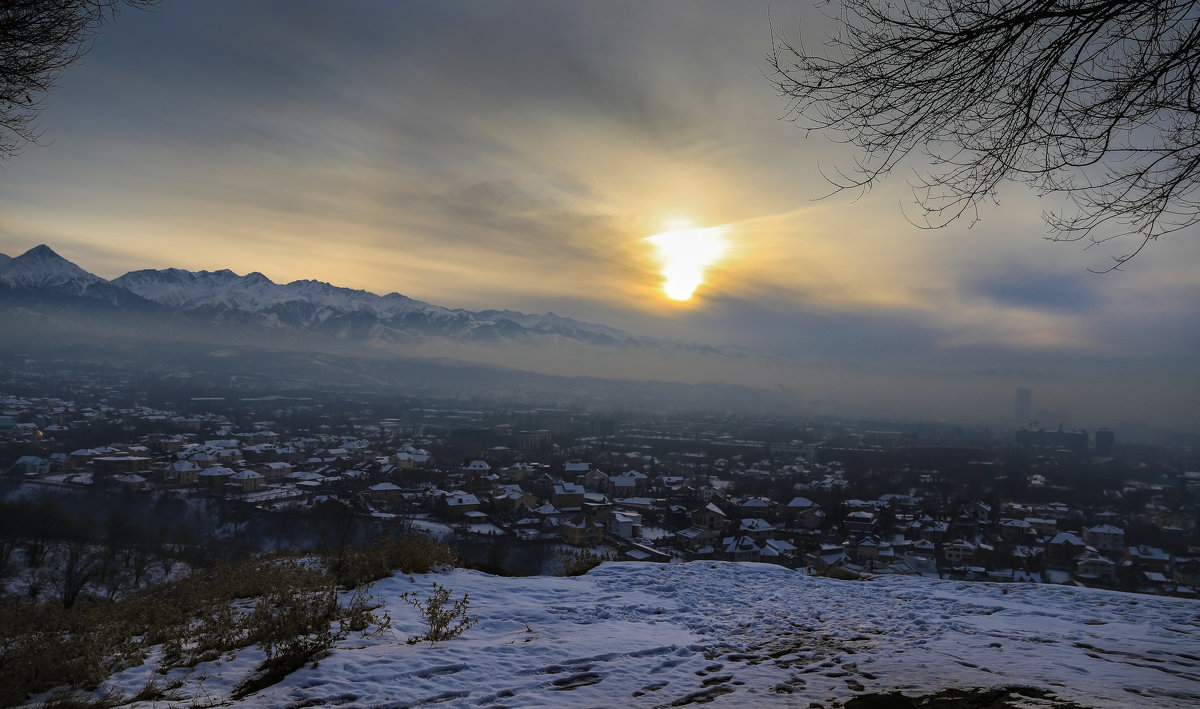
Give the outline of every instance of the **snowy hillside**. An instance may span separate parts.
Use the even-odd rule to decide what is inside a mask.
[[[255,707],[370,706],[655,707],[710,702],[715,706],[837,706],[859,695],[900,690],[909,697],[951,688],[1018,686],[1042,689],[1073,705],[1032,698],[1021,706],[1180,707],[1200,705],[1200,602],[1043,585],[965,583],[906,577],[859,582],[814,578],[773,565],[697,562],[669,565],[610,563],[578,578],[503,578],[465,570],[416,577],[398,576],[376,583],[372,591],[393,617],[394,637],[344,639],[331,655],[242,701]],[[397,597],[406,591],[428,596],[434,581],[470,596],[470,615],[479,622],[463,636],[432,647],[403,641],[422,630],[420,613]],[[253,647],[226,660],[173,670],[165,680],[182,680],[172,705],[220,705],[265,656]],[[134,692],[155,675],[153,656],[147,664],[113,677],[122,692]]]

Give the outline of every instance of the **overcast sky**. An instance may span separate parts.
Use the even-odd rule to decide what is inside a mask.
[[[111,278],[137,267],[259,271],[278,282],[309,278],[456,307],[548,311],[648,334],[771,352],[772,369],[731,367],[714,377],[766,386],[780,385],[888,413],[931,416],[1010,411],[1014,386],[1034,388],[1035,406],[1070,411],[1079,425],[1200,420],[1195,362],[1200,358],[1200,239],[1190,230],[1155,243],[1120,273],[1092,275],[1131,245],[1090,249],[1047,242],[1041,212],[1049,205],[1018,185],[1008,187],[971,228],[965,221],[935,232],[914,228],[904,216],[916,213],[902,173],[862,198],[834,194],[820,174],[854,159],[847,147],[783,121],[786,106],[764,75],[772,28],[793,35],[800,20],[814,21],[810,3],[696,2],[166,2],[153,12],[126,12],[100,35],[86,61],[65,73],[41,120],[45,142],[0,165],[0,250],[12,257],[42,242],[92,272]],[[668,300],[647,237],[679,222],[723,228],[731,248],[688,302]]]

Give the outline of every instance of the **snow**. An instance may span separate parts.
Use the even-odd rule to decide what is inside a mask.
[[[49,288],[71,286],[81,291],[87,287],[102,280],[63,258],[45,245],[39,245],[16,257],[0,263],[0,284],[16,287]]]
[[[462,569],[416,577],[398,576],[378,582],[371,591],[393,619],[394,634],[364,638],[352,634],[327,657],[242,701],[257,707],[318,706],[414,706],[440,702],[449,707],[505,705],[527,707],[596,706],[650,707],[712,700],[714,706],[831,706],[862,692],[903,691],[911,696],[950,687],[1036,686],[1091,707],[1183,707],[1200,703],[1200,601],[1041,585],[948,582],[906,576],[858,582],[813,577],[775,565],[695,561],[687,564],[607,563],[578,578],[504,578]],[[221,703],[264,657],[253,647],[218,661],[174,670],[164,680],[182,679],[178,705]],[[435,582],[451,589],[455,599],[469,592],[469,613],[479,624],[461,636],[433,647],[404,641],[423,630],[420,613],[397,597],[405,591],[428,597]],[[156,672],[152,654],[148,664],[121,672],[111,680],[132,694]]]

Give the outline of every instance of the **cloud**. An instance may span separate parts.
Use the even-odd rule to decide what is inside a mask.
[[[842,194],[814,202],[829,189],[816,168],[852,159],[842,146],[811,138],[780,118],[785,108],[761,74],[770,44],[767,5],[714,2],[588,4],[555,2],[247,3],[166,3],[149,13],[126,13],[100,36],[87,62],[68,71],[43,120],[53,145],[29,150],[0,169],[0,250],[15,254],[44,241],[108,277],[134,267],[229,268],[262,272],[277,281],[311,278],[458,307],[549,311],[692,341],[732,341],[770,355],[780,368],[792,358],[828,372],[865,366],[878,390],[900,392],[905,371],[933,378],[931,366],[974,381],[978,372],[1069,372],[1028,363],[1059,355],[1090,363],[1106,357],[1194,358],[1200,350],[1200,298],[1192,265],[1200,255],[1194,235],[1153,245],[1123,273],[1094,278],[1085,268],[1109,264],[1104,250],[1044,243],[1040,215],[1054,200],[1036,200],[1021,186],[1001,189],[1001,207],[983,206],[980,223],[922,232],[902,218],[913,197],[902,180],[891,180],[857,201]],[[671,218],[686,218],[698,227],[724,226],[733,246],[688,303],[667,303],[645,239]],[[808,3],[771,7],[777,28],[809,15]],[[774,385],[774,375],[747,369],[722,373]],[[870,392],[841,374],[836,378],[869,401]]]
[[[988,273],[972,273],[972,281],[963,284],[964,289],[979,295],[1000,305],[1051,311],[1086,311],[1103,304],[1106,300],[1103,290],[1104,284],[1096,275],[1085,271],[1064,269],[1052,272],[1021,264],[1012,263]]]

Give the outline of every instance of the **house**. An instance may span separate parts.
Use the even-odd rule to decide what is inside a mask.
[[[1139,569],[1146,572],[1155,572],[1164,574],[1169,571],[1171,557],[1169,553],[1162,549],[1144,545],[1139,546],[1130,546],[1126,551],[1126,558],[1132,562]]]
[[[219,465],[215,465],[199,472],[198,477],[201,487],[208,489],[218,489],[223,487],[235,473],[232,469]]]
[[[609,532],[625,539],[641,539],[642,523],[642,515],[636,512],[626,511],[615,511],[610,515],[606,525]]]
[[[261,471],[269,480],[278,480],[283,478],[293,471],[293,466],[287,462],[277,461],[273,461],[262,466]]]
[[[749,537],[758,541],[762,541],[774,535],[775,527],[769,522],[760,518],[746,518],[739,521],[739,534]]]
[[[955,565],[959,565],[973,560],[977,549],[975,546],[962,540],[957,540],[943,546],[942,554],[944,559],[949,563]]]
[[[575,483],[565,483],[559,483],[554,485],[550,501],[557,508],[564,511],[579,511],[582,507],[585,490],[583,486]]]
[[[724,512],[714,503],[710,502],[703,506],[691,512],[690,516],[693,523],[703,528],[710,529],[722,529],[727,525],[728,519]]]
[[[681,549],[694,552],[703,547],[711,547],[717,535],[710,529],[698,527],[690,527],[676,532],[675,539],[676,546]]]
[[[568,461],[564,466],[564,476],[573,479],[578,479],[579,475],[584,475],[589,472],[590,467],[590,463],[575,461]]]
[[[480,506],[480,500],[474,495],[460,490],[446,494],[441,501],[444,513],[449,517],[456,519],[462,517],[468,512],[478,511]]]
[[[1057,520],[1048,518],[1028,517],[1023,520],[1030,524],[1038,535],[1046,538],[1053,537],[1057,532]]]
[[[538,499],[532,494],[527,492],[516,484],[499,485],[494,492],[491,499],[493,507],[503,511],[533,510],[538,507]]]
[[[396,485],[390,482],[382,482],[368,487],[368,492],[372,500],[384,502],[390,502],[402,499],[403,495],[403,489]]]
[[[611,477],[609,480],[609,488],[610,492],[614,497],[619,498],[631,497],[637,494],[637,479],[631,476],[625,475]]]
[[[1192,587],[1196,587],[1200,586],[1200,557],[1176,557],[1173,562],[1172,567],[1172,578],[1176,583]]]
[[[872,512],[865,510],[857,510],[847,514],[843,521],[843,525],[848,533],[853,533],[868,534],[874,531],[878,523],[876,515]]]
[[[72,470],[76,470],[80,468],[98,454],[89,449],[84,448],[73,451],[67,454],[66,466]]]
[[[775,539],[766,539],[762,548],[762,560],[778,563],[790,564],[794,562],[798,553],[798,548],[786,541]]]
[[[824,571],[829,568],[845,564],[848,560],[843,545],[824,545],[816,553],[810,553],[805,555],[805,563],[819,571]]]
[[[646,489],[650,478],[645,474],[635,470],[631,470],[616,476],[612,476],[609,481],[610,487],[610,493],[617,498],[633,496]]]
[[[1087,546],[1086,542],[1076,534],[1069,532],[1060,532],[1045,544],[1044,558],[1048,567],[1062,569],[1068,569],[1074,563],[1074,559],[1086,550]]]
[[[1124,552],[1124,530],[1109,524],[1102,524],[1084,530],[1083,538],[1086,543],[1102,553],[1111,554]]]
[[[764,518],[772,516],[777,505],[773,500],[761,497],[752,497],[742,501],[739,505],[739,511],[744,516],[750,516]]]
[[[754,540],[746,536],[734,536],[723,538],[721,546],[720,558],[729,561],[748,561],[753,562],[760,561],[762,553],[760,548]]]
[[[49,460],[38,456],[26,455],[18,458],[15,462],[14,467],[25,475],[30,476],[38,476],[48,474],[51,466]]]
[[[461,472],[473,475],[484,475],[489,473],[491,468],[484,460],[474,460],[461,468]]]
[[[860,563],[877,561],[879,557],[880,542],[875,536],[867,536],[860,539],[854,546],[853,551],[853,555],[856,561]]]
[[[1000,520],[999,526],[1000,537],[1011,544],[1022,544],[1031,541],[1035,535],[1035,531],[1032,525],[1023,519],[1017,519],[1005,518]]]
[[[792,520],[794,525],[802,529],[819,529],[824,521],[824,513],[818,505],[808,498],[796,496],[786,506],[786,513]]]
[[[1099,554],[1086,551],[1075,560],[1075,566],[1076,576],[1082,580],[1104,583],[1113,583],[1116,579],[1116,563],[1110,559]]]
[[[167,469],[167,478],[184,485],[191,485],[197,483],[199,474],[201,470],[200,466],[194,462],[189,460],[182,460],[172,463]]]
[[[583,484],[586,489],[598,491],[606,491],[610,489],[610,479],[608,475],[599,469],[590,469],[583,477]]]
[[[559,527],[560,534],[566,543],[580,547],[590,547],[599,544],[603,538],[603,527],[592,518],[584,515],[575,515],[564,520]]]
[[[229,482],[236,483],[240,485],[242,492],[254,492],[261,489],[266,478],[262,474],[252,470],[243,470],[235,473],[228,478]]]

